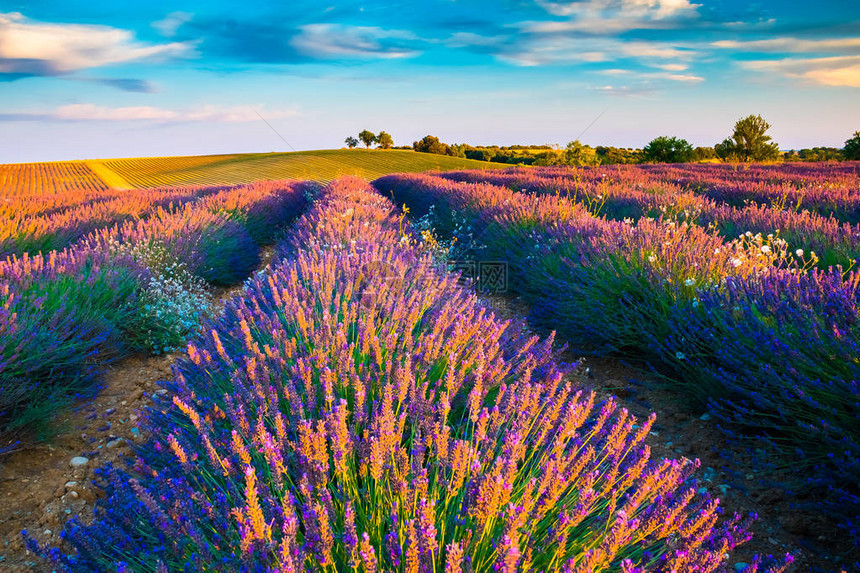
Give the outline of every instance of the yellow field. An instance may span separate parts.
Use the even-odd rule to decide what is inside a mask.
[[[507,165],[403,150],[348,150],[343,149],[282,153],[242,154],[199,156],[136,158],[0,165],[0,195],[41,194],[76,188],[96,190],[111,188],[124,189],[161,186],[168,187],[191,185],[218,185],[235,184],[267,179],[296,179],[326,182],[345,175],[354,175],[373,179],[389,173],[446,170],[499,168]]]
[[[299,179],[326,182],[344,175],[354,175],[372,179],[389,173],[502,167],[503,165],[403,150],[322,150],[289,153],[243,154],[207,156],[142,158],[103,160],[101,164],[124,180],[129,187],[174,186],[197,184],[232,184],[264,179]]]
[[[7,196],[27,196],[60,194],[70,190],[102,191],[109,188],[108,184],[83,162],[79,161],[28,163],[12,164],[0,164],[0,197]]]

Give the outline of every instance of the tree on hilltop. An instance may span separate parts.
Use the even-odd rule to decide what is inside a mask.
[[[684,139],[680,138],[664,136],[659,136],[647,144],[643,149],[643,157],[646,162],[663,163],[684,163],[692,160],[694,151],[692,145]]]
[[[733,159],[746,162],[776,160],[779,156],[779,147],[766,132],[771,126],[759,115],[751,115],[736,121],[732,136],[715,146],[716,155],[724,160]]]
[[[377,141],[377,135],[370,131],[365,129],[360,132],[358,136],[362,143],[364,143],[367,149],[371,145]]]
[[[457,151],[453,149],[448,145],[442,142],[436,137],[431,135],[427,135],[419,141],[413,142],[413,149],[418,152],[437,154],[444,155],[457,156]]]
[[[349,149],[353,149],[357,146],[359,142],[356,138],[352,136],[348,136],[345,140],[345,144],[347,145]]]
[[[376,140],[380,148],[385,149],[390,149],[393,147],[394,143],[392,136],[385,131],[381,131],[376,137]]]
[[[844,147],[842,152],[843,156],[846,160],[860,160],[860,131],[855,131],[852,138],[845,141]]]

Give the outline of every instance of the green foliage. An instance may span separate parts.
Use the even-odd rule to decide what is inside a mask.
[[[595,150],[601,164],[635,164],[641,162],[642,158],[640,150],[628,148],[618,148],[610,146],[597,146]]]
[[[673,137],[663,136],[659,136],[647,144],[643,149],[643,157],[645,161],[657,163],[684,163],[692,160],[694,153],[692,145],[684,139]]]
[[[855,131],[853,135],[850,139],[846,140],[842,152],[844,159],[849,160],[860,160],[860,131]]]
[[[566,165],[575,166],[598,165],[600,162],[595,149],[587,145],[583,145],[579,140],[568,142],[564,154],[564,160]]]
[[[746,162],[761,161],[773,161],[779,157],[779,147],[766,132],[771,126],[759,115],[751,115],[736,121],[732,137],[715,146],[716,155],[724,160],[734,160]]]
[[[717,158],[717,156],[714,147],[706,147],[698,146],[693,150],[693,154],[692,161],[705,161]]]
[[[418,152],[452,156],[456,157],[458,155],[456,150],[450,146],[442,142],[436,137],[431,135],[427,135],[419,141],[413,143],[413,149]]]
[[[479,149],[474,148],[465,150],[465,158],[481,161],[490,161],[494,157],[494,153],[492,150],[484,148]]]
[[[358,139],[352,136],[348,136],[345,140],[345,143],[349,149],[353,149],[357,146],[359,142]]]
[[[365,129],[358,134],[358,138],[365,144],[366,148],[369,148],[372,144],[377,142],[377,135],[370,131]]]
[[[376,141],[381,149],[390,149],[393,147],[394,143],[392,136],[385,131],[381,131],[376,137]]]
[[[724,161],[738,161],[737,151],[733,139],[728,138],[714,146],[715,155],[720,159]]]
[[[800,150],[797,155],[799,160],[807,162],[824,161],[837,161],[842,160],[843,156],[842,152],[839,149],[830,147],[815,147],[813,148],[805,148]]]

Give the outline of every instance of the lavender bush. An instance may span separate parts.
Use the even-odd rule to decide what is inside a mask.
[[[720,521],[717,501],[699,493],[690,475],[696,464],[687,460],[651,460],[643,440],[654,418],[638,422],[611,400],[596,405],[593,395],[572,385],[567,367],[556,363],[549,341],[525,335],[518,325],[498,320],[450,275],[438,270],[400,217],[358,180],[331,183],[281,251],[291,257],[248,282],[244,294],[228,304],[225,314],[191,344],[170,385],[174,397],[149,415],[151,438],[137,450],[137,462],[128,470],[108,469],[100,481],[106,492],[94,525],[68,524],[63,536],[77,551],[45,550],[55,567],[71,571],[234,570],[561,571],[717,571],[729,569],[731,550],[749,537],[738,517]]]

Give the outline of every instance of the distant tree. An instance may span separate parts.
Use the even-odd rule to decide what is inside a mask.
[[[534,165],[543,166],[557,166],[566,165],[565,160],[564,152],[558,149],[550,149],[548,151],[538,154],[534,163]]]
[[[852,138],[848,139],[845,143],[842,152],[844,159],[849,160],[860,160],[860,131],[855,131]]]
[[[381,149],[390,149],[393,147],[394,143],[392,136],[385,131],[381,131],[376,137],[376,141]]]
[[[494,152],[488,149],[483,148],[479,149],[474,148],[465,151],[465,156],[470,159],[482,161],[489,161],[494,157]]]
[[[741,161],[761,161],[776,160],[779,156],[779,147],[766,132],[771,126],[759,115],[751,115],[736,121],[731,139],[727,139],[717,146],[721,147],[717,153],[722,159],[721,152],[727,157],[734,157]]]
[[[727,138],[714,146],[715,155],[720,159],[724,161],[737,161],[738,159],[735,143],[732,139]]]
[[[798,153],[799,159],[806,162],[829,161],[837,161],[843,159],[843,152],[837,148],[827,147],[802,148]]]
[[[598,165],[600,161],[597,155],[596,150],[587,145],[583,145],[579,140],[568,142],[564,154],[564,158],[565,164],[573,166]]]
[[[633,164],[641,161],[641,151],[637,150],[607,146],[596,146],[595,151],[601,164]]]
[[[691,161],[693,157],[693,148],[691,144],[685,140],[677,137],[659,136],[648,143],[643,149],[643,156],[646,162],[665,163],[683,163]]]
[[[366,148],[368,148],[377,141],[377,135],[370,131],[365,129],[358,134],[358,138],[365,144]]]
[[[714,147],[707,147],[697,146],[693,151],[693,161],[705,161],[713,159],[717,157]]]
[[[413,142],[413,149],[418,152],[429,153],[444,155],[457,156],[457,152],[448,145],[439,141],[437,137],[431,135],[427,135],[420,141]]]
[[[352,136],[348,136],[345,140],[345,144],[347,145],[349,149],[353,149],[357,146],[359,142],[356,138]]]

